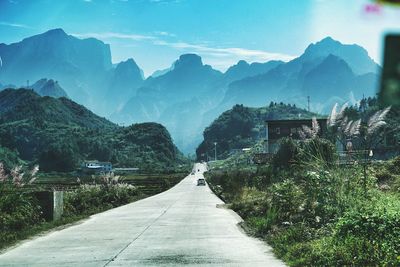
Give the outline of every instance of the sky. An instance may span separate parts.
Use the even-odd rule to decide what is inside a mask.
[[[358,44],[364,47],[376,62],[381,63],[381,50],[383,37],[386,32],[400,32],[400,8],[389,6],[375,6],[372,1],[362,0],[241,0],[0,0],[0,43],[15,43],[24,38],[56,28],[61,28],[68,33],[79,38],[94,37],[110,44],[113,64],[132,57],[144,71],[146,76],[151,75],[154,71],[167,68],[183,53],[197,53],[203,58],[203,62],[223,71],[241,59],[251,62],[264,62],[274,59],[287,61],[301,54],[308,45],[329,36],[343,43],[350,44]]]

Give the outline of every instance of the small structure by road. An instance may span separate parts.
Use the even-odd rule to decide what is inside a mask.
[[[99,173],[103,172],[106,173],[111,172],[113,171],[111,162],[101,162],[97,160],[86,160],[88,161],[84,161],[81,165],[81,170],[85,173]]]
[[[303,125],[310,127],[312,126],[312,118],[308,119],[303,119],[281,120],[265,120],[266,129],[265,150],[266,153],[274,153],[278,150],[279,146],[279,139],[286,137],[290,137],[294,139],[300,139],[300,135],[299,133],[302,129]],[[326,129],[327,123],[327,118],[318,118],[317,120],[320,127],[320,131],[319,135],[323,135]]]

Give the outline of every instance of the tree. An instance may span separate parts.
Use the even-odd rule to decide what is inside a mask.
[[[54,145],[40,154],[39,159],[39,164],[42,170],[46,172],[51,171],[55,171],[66,172],[73,171],[76,167],[78,163],[78,159],[76,153],[70,145],[62,144],[64,145]]]

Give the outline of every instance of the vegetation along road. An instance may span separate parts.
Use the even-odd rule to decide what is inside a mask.
[[[197,179],[203,177],[203,173],[206,169],[206,165],[195,164],[196,174],[188,176],[172,189],[146,199],[98,214],[79,224],[60,231],[56,231],[44,236],[31,240],[0,255],[0,266],[156,266],[171,266],[188,265],[211,266],[284,266],[281,262],[274,257],[270,248],[260,241],[245,235],[237,225],[240,219],[233,211],[219,207],[223,202],[211,192],[208,186],[197,186]]]

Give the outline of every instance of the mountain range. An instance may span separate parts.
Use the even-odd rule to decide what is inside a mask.
[[[195,54],[183,54],[167,69],[156,72],[146,80],[139,66],[131,59],[112,65],[110,46],[94,38],[82,39],[66,34],[62,29],[55,29],[23,40],[13,44],[0,44],[0,53],[3,63],[0,73],[0,84],[25,84],[27,80],[34,81],[44,78],[58,82],[72,100],[84,105],[98,114],[107,117],[114,122],[128,124],[135,122],[152,121],[162,123],[170,132],[177,146],[185,153],[192,152],[202,140],[201,131],[223,112],[238,104],[255,107],[264,106],[271,101],[291,103],[303,108],[307,108],[309,96],[311,111],[326,113],[334,102],[354,102],[364,96],[374,96],[380,68],[369,56],[366,50],[360,46],[343,44],[329,37],[308,46],[302,55],[288,62],[274,61],[250,64],[242,60],[223,73],[203,63],[201,57]]]

